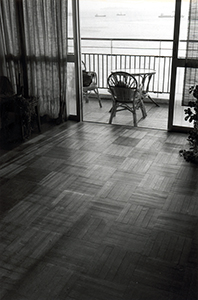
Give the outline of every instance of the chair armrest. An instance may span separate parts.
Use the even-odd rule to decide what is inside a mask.
[[[97,73],[93,71],[88,71],[88,76],[89,74],[92,78],[92,83],[97,84]]]

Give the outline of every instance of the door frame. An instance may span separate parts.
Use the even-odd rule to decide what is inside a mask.
[[[177,68],[181,67],[185,68],[186,67],[192,67],[192,62],[194,68],[194,61],[188,60],[188,61],[184,58],[178,58],[179,42],[180,25],[182,0],[175,0],[175,13],[173,35],[173,41],[172,62],[171,75],[170,92],[168,114],[168,125],[167,127],[168,131],[189,132],[190,127],[186,127],[173,125],[173,123],[175,104],[176,81],[177,75]],[[80,22],[79,1],[77,0],[72,0],[73,9],[73,13],[74,43],[74,56],[76,79],[76,99],[77,115],[73,117],[78,121],[83,121],[82,101],[83,97],[82,86],[82,79],[81,56],[81,49],[80,26]]]
[[[171,79],[170,92],[169,106],[168,117],[168,131],[187,132],[192,128],[188,127],[173,125],[174,112],[175,106],[175,100],[176,84],[177,72],[177,68],[196,67],[195,65],[195,61],[189,59],[183,58],[178,58],[179,42],[180,25],[182,0],[175,0],[175,9],[174,30],[173,44],[172,61]],[[197,66],[198,68],[198,64],[197,62]]]
[[[74,53],[72,54],[68,54],[68,62],[70,62],[74,63],[75,78],[75,82],[76,102],[76,114],[74,115],[70,114],[68,118],[69,120],[73,120],[78,122],[82,121],[82,96],[83,98],[82,89],[82,81],[81,60],[81,47],[80,28],[80,24],[79,5],[79,1],[77,0],[71,0],[72,2],[72,8],[73,28],[74,48]]]

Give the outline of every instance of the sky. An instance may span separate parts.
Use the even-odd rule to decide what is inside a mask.
[[[80,3],[83,4],[83,2],[90,2],[90,4],[96,3],[98,6],[103,5],[107,5],[116,3],[119,4],[129,4],[129,3],[131,4],[132,2],[141,3],[141,4],[147,2],[147,3],[151,2],[166,3],[175,3],[176,0],[88,0],[90,1],[86,0],[80,0]],[[180,0],[183,2],[188,2],[191,0]]]
[[[100,32],[97,31],[98,36],[103,36],[112,35],[112,30],[115,36],[121,36],[120,30],[121,26],[124,30],[124,33],[127,37],[132,35],[135,37],[144,31],[146,36],[154,36],[159,35],[159,30],[164,38],[172,38],[173,32],[174,19],[163,19],[158,18],[161,14],[174,15],[175,7],[175,0],[79,0],[80,5],[81,27],[81,33],[85,36],[92,36],[96,35],[96,29],[100,28]],[[186,16],[181,20],[184,25],[182,25],[182,30],[185,25],[184,23],[187,19],[187,14],[188,10],[187,8],[188,4],[185,0],[185,4],[183,1],[182,14]],[[120,18],[115,21],[115,16],[119,13],[125,14],[125,18]],[[96,15],[106,15],[106,19],[95,18]],[[186,29],[181,31],[186,34]],[[156,25],[158,21],[159,26]],[[114,17],[114,23],[112,21]],[[133,29],[133,32],[130,30]]]
[[[156,10],[161,8],[162,12],[168,13],[168,11],[166,11],[170,6],[172,10],[175,10],[175,4],[176,0],[79,0],[80,6],[81,11],[90,12],[88,11],[94,10],[99,13],[106,8],[111,8],[112,6],[112,9],[117,8],[123,9],[132,8],[134,4],[135,5],[135,9],[138,10],[142,11],[143,14],[148,8],[153,9],[153,6]],[[183,9],[187,4],[191,0],[182,0],[183,5]]]
[[[93,3],[94,2],[100,2],[104,4],[105,3],[112,3],[119,2],[117,3],[129,2],[127,3],[135,1],[138,2],[175,2],[175,0],[89,0]],[[188,2],[189,2],[189,0],[183,0],[181,1]],[[80,2],[86,1],[88,0],[80,0]]]

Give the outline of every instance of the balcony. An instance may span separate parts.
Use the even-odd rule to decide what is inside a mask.
[[[85,121],[94,121],[107,123],[109,116],[108,112],[111,104],[109,102],[110,96],[107,90],[107,78],[112,70],[125,70],[133,68],[153,69],[157,72],[152,78],[149,87],[149,94],[160,104],[160,108],[150,103],[151,102],[145,103],[148,114],[148,117],[144,120],[139,117],[138,126],[155,127],[165,129],[167,128],[168,104],[170,89],[171,68],[172,60],[172,40],[164,40],[132,39],[102,39],[82,38],[81,44],[82,50],[82,59],[85,63],[88,70],[92,70],[96,72],[98,76],[98,84],[103,106],[100,110],[94,98],[83,107],[83,116]],[[132,124],[131,119],[131,115],[127,112],[122,112],[117,115],[115,122],[119,124]]]
[[[156,71],[149,84],[149,93],[154,100],[160,105],[160,109],[148,101],[146,101],[147,110],[152,111],[145,120],[141,120],[141,124],[145,126],[167,129],[168,107],[170,88],[172,57],[172,48],[173,40],[165,39],[148,39],[96,38],[81,38],[82,60],[86,63],[87,70],[91,70],[96,72],[98,76],[98,84],[100,93],[103,103],[108,106],[106,107],[107,112],[110,104],[107,100],[110,99],[107,89],[107,78],[112,70],[125,70],[135,68],[151,69]],[[94,106],[90,100],[89,105],[84,106],[84,120],[103,122],[108,122],[108,114],[102,118],[102,112],[97,106],[96,101]],[[180,41],[180,56],[184,55],[186,47],[186,41]],[[128,117],[126,111],[124,117],[118,122],[119,124]],[[152,126],[148,120],[152,115],[156,121],[150,120],[153,125]],[[129,114],[130,121],[131,123],[131,117]]]

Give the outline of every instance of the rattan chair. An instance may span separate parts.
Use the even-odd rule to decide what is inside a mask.
[[[114,72],[108,77],[107,82],[109,90],[112,96],[113,104],[111,109],[110,112],[109,124],[111,124],[113,119],[118,111],[126,110],[130,111],[133,115],[134,126],[137,126],[137,119],[136,110],[140,108],[144,119],[147,116],[145,106],[143,100],[141,88],[138,88],[138,84],[136,78],[128,73],[126,72]]]
[[[102,105],[98,89],[97,74],[96,72],[92,71],[86,71],[86,66],[84,62],[82,62],[83,76],[84,77],[83,80],[85,77],[90,77],[90,83],[86,83],[84,79],[83,81],[83,95],[85,98],[86,102],[89,102],[89,97],[92,91],[93,92],[96,94],[99,104],[100,107],[102,107]]]

